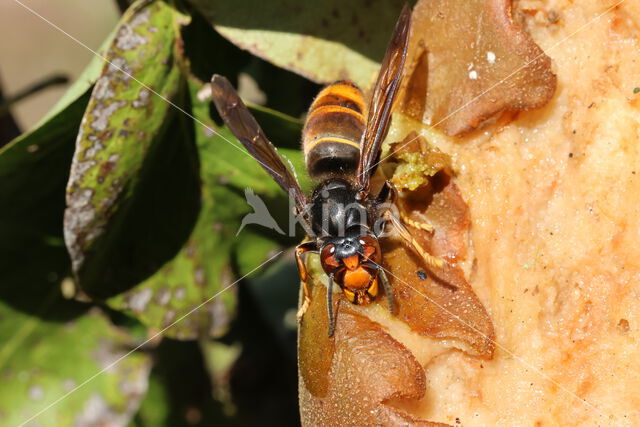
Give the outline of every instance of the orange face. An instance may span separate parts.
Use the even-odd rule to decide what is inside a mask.
[[[334,244],[329,244],[323,248],[321,255],[321,261],[324,271],[328,274],[333,274],[335,282],[340,286],[344,294],[351,303],[356,304],[367,304],[373,301],[378,293],[378,275],[376,266],[380,262],[381,254],[379,245],[376,239],[368,236],[362,236],[358,239],[362,250],[353,255],[341,258],[336,256],[336,248]]]

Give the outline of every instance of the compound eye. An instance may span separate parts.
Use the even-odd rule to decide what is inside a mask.
[[[321,263],[323,268],[326,273],[330,273],[334,271],[341,266],[341,262],[336,259],[335,254],[335,245],[329,244],[322,249],[321,256]]]
[[[365,258],[376,263],[380,262],[380,256],[381,252],[378,241],[374,238],[369,236],[360,236],[360,243],[363,247],[363,254]]]

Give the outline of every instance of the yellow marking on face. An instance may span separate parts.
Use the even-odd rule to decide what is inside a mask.
[[[355,293],[350,291],[346,289],[343,289],[343,292],[346,296],[349,301],[349,302],[354,303],[355,299]]]
[[[374,279],[371,284],[367,291],[371,296],[375,297],[378,295],[379,289],[378,284],[378,280],[376,279]]]
[[[360,266],[360,258],[358,254],[357,254],[350,256],[343,259],[342,261],[346,267],[350,270],[354,270]]]

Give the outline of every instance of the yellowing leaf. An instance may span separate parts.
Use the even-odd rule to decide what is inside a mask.
[[[341,79],[350,79],[364,88],[372,84],[394,25],[404,2],[400,0],[369,2],[365,1],[346,2],[338,0],[331,0],[319,2],[255,1],[223,1],[191,0],[193,4],[201,11],[222,35],[238,46],[276,65],[300,74],[317,83],[328,83]]]

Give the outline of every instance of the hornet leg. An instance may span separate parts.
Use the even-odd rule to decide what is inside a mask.
[[[388,280],[385,270],[381,266],[378,273],[384,289],[388,307],[389,312],[394,315],[396,314],[393,290]]]
[[[334,285],[333,277],[333,273],[328,276],[327,295],[327,308],[329,325],[328,332],[328,336],[331,337],[334,335],[335,329],[335,319],[333,311],[333,283]]]
[[[457,288],[459,287],[460,279],[447,261],[429,254],[419,243],[404,226],[399,219],[392,215],[391,211],[387,211],[383,214],[383,218],[392,224],[395,229],[400,235],[405,243],[408,243],[415,253],[420,256],[433,275],[441,281]]]
[[[376,269],[384,290],[388,308],[389,312],[394,315],[396,314],[394,296],[393,290],[383,267],[375,263],[371,262],[367,262],[362,264],[372,268]]]
[[[398,194],[393,184],[389,181],[385,181],[376,198],[376,202],[379,204],[390,203],[394,203],[398,198]],[[434,231],[433,225],[427,222],[423,222],[415,221],[409,218],[400,205],[396,203],[395,206],[398,208],[400,216],[404,222],[412,227],[430,232]]]
[[[427,252],[422,247],[401,222],[390,211],[387,211],[383,214],[383,218],[392,224],[395,229],[401,236],[404,240],[408,242],[417,254],[421,256],[428,265],[433,268],[440,269],[444,266],[446,262],[439,258],[433,256]]]
[[[416,221],[408,217],[408,216],[403,209],[399,207],[401,217],[404,222],[412,227],[430,232],[434,232],[434,226],[428,222],[424,222]]]
[[[311,299],[311,293],[309,289],[307,281],[308,279],[308,274],[303,256],[306,253],[310,251],[318,251],[317,243],[313,241],[302,243],[295,248],[295,256],[300,278],[303,284],[304,300],[296,315],[299,322],[310,305]]]
[[[387,180],[383,185],[376,197],[376,203],[381,204],[389,202],[394,203],[397,198],[397,192],[394,186],[391,182]]]

